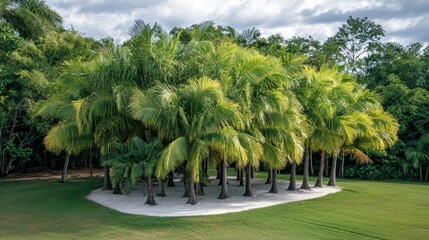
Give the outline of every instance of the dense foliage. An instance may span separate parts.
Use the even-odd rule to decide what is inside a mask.
[[[112,166],[114,184],[128,189],[138,179],[155,177],[160,181],[174,170],[184,172],[190,204],[197,201],[194,185],[205,181],[208,166],[218,166],[223,184],[220,198],[227,198],[226,167],[232,165],[245,170],[248,180],[252,168],[283,170],[303,172],[305,176],[302,188],[308,189],[308,174],[318,174],[320,185],[324,171],[330,170],[330,184],[334,185],[337,172],[342,176],[376,179],[427,179],[429,166],[429,93],[429,47],[416,43],[405,46],[395,43],[381,43],[380,38],[385,35],[382,27],[369,20],[350,17],[334,36],[322,43],[311,38],[293,37],[286,39],[278,34],[264,38],[256,28],[239,32],[231,26],[216,26],[211,20],[167,32],[156,24],[152,26],[139,20],[129,29],[130,39],[118,46],[109,38],[98,41],[83,36],[77,31],[60,29],[61,18],[39,1],[26,1],[7,1],[0,6],[0,105],[1,109],[0,144],[0,172],[3,177],[11,172],[60,167],[64,161],[63,174],[64,181],[68,164],[86,166],[86,159],[94,160],[97,166],[103,163],[107,174]],[[43,28],[27,24],[24,12],[31,6],[32,15]],[[277,171],[272,171],[272,192],[276,193],[275,177]],[[246,195],[252,196],[250,180],[246,185]],[[17,5],[13,12],[5,3]],[[146,157],[142,160],[135,160],[139,153]],[[337,170],[337,158],[342,162]]]

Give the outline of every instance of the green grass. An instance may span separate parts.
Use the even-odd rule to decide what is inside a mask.
[[[105,208],[85,199],[85,195],[101,185],[102,179],[76,180],[63,184],[52,181],[30,181],[0,182],[0,239],[429,239],[429,186],[420,184],[359,181],[338,181],[344,190],[339,193],[316,199],[286,204],[238,213],[201,217],[165,218],[127,215]],[[264,173],[256,175],[264,178]],[[281,174],[280,178],[288,177]]]

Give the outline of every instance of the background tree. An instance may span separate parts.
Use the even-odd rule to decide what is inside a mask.
[[[362,18],[353,18],[351,15],[347,20],[346,24],[344,24],[339,28],[337,33],[331,39],[327,39],[329,43],[331,41],[338,44],[341,53],[338,57],[338,63],[345,66],[346,71],[355,74],[360,73],[363,63],[363,59],[371,47],[380,40],[380,38],[384,36],[384,31],[380,25],[370,20],[366,17]]]
[[[48,7],[48,6],[43,0],[2,0],[0,3],[0,18],[8,22],[14,30],[18,32],[21,37],[28,39],[37,40],[39,37],[52,31],[57,31],[62,29],[62,19],[60,15]]]

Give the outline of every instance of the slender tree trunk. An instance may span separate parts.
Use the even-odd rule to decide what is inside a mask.
[[[250,164],[247,164],[246,169],[246,177],[245,182],[246,180],[245,188],[245,192],[243,196],[248,197],[252,197],[253,195],[251,187],[251,168],[252,168]]]
[[[158,186],[158,192],[157,190],[156,196],[164,197],[166,196],[165,191],[164,183],[162,179],[161,178],[157,178]]]
[[[251,170],[251,177],[252,179],[255,178],[255,168],[252,167]]]
[[[90,147],[90,153],[89,160],[90,174],[91,179],[93,176],[93,169],[92,154],[92,147]]]
[[[6,176],[5,171],[5,156],[6,152],[4,151],[3,151],[1,164],[0,165],[0,174],[3,178],[4,177]],[[1,137],[1,127],[0,129],[0,135]],[[0,142],[1,142],[1,138],[0,137]],[[46,156],[46,153],[45,154]]]
[[[169,171],[168,177],[168,181],[167,186],[170,187],[174,187],[176,186],[174,182],[174,174],[172,170],[170,173]]]
[[[183,177],[184,183],[184,193],[182,197],[190,198],[190,190],[189,186],[190,186],[189,182],[189,178],[187,173],[185,172]]]
[[[151,174],[148,174],[147,179],[147,199],[145,203],[145,204],[152,205],[156,205],[156,203],[154,197],[153,186],[152,181]]]
[[[308,143],[305,147],[304,163],[303,178],[303,184],[302,182],[301,189],[303,189],[310,190],[311,188],[308,181],[309,169],[309,150]]]
[[[243,168],[240,168],[240,182],[239,186],[244,186],[244,177],[243,174],[244,176]]]
[[[204,175],[208,180],[209,176],[209,171],[208,173],[209,167],[209,158],[205,158],[204,160],[203,158],[203,173]]]
[[[190,192],[189,197],[187,203],[190,204],[194,205],[198,203],[198,199],[196,194],[195,192],[194,181],[195,183],[194,176],[194,171],[191,167],[191,170],[189,172],[189,186]]]
[[[241,180],[240,179],[240,169],[237,165],[236,170],[236,177],[237,175],[236,180],[237,181]]]
[[[290,180],[289,186],[287,190],[290,191],[295,191],[296,189],[296,162],[293,162],[292,164],[290,177],[289,181]]]
[[[219,170],[219,181],[218,185],[220,186],[222,185],[223,177],[223,168],[224,166],[222,162],[220,163],[219,164],[219,168],[218,166]]]
[[[313,159],[313,155],[311,151],[311,149],[308,151],[310,152],[309,156],[310,164],[310,172],[312,176],[316,175],[314,174]]]
[[[103,188],[101,189],[106,190],[112,190],[112,184],[111,184],[109,168],[108,166],[104,166],[104,179]]]
[[[122,192],[120,186],[120,181],[116,180],[115,183],[114,189],[113,190],[113,194],[122,194]]]
[[[328,186],[336,186],[336,168],[337,158],[337,154],[334,154],[332,159],[331,174],[330,179],[328,183]]]
[[[277,186],[277,169],[273,169],[272,172],[272,181],[271,188],[269,192],[272,193],[276,194],[278,193]]]
[[[344,151],[342,151],[342,155],[341,170],[341,178],[344,178],[344,170],[345,156]]]
[[[315,187],[323,187],[323,179],[324,165],[326,160],[325,157],[325,151],[321,151],[320,167],[319,169],[318,178],[316,182]]]
[[[423,174],[422,169],[422,165],[420,165],[419,168],[420,177],[420,181],[423,181]]]
[[[64,183],[65,182],[66,182],[67,175],[67,171],[69,163],[70,155],[71,154],[67,153],[65,159],[61,176],[61,178],[60,182]]]
[[[226,161],[222,161],[222,179],[221,184],[222,182],[221,192],[218,198],[220,199],[224,199],[229,198],[227,188],[227,172]]]
[[[271,184],[272,182],[272,177],[273,169],[271,168],[269,168],[267,179],[265,183],[266,184]]]
[[[325,169],[324,170],[326,178],[327,177],[329,177],[329,158],[327,157],[325,157]]]
[[[217,172],[216,179],[220,179],[221,175],[220,166],[217,166],[216,168]]]
[[[204,190],[204,184],[201,182],[200,181],[197,185],[196,183],[197,187],[197,195],[199,196],[203,196],[205,195]]]

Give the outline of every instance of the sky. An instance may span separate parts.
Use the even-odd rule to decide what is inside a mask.
[[[171,30],[174,26],[185,27],[207,20],[212,20],[218,25],[229,25],[240,31],[255,27],[260,30],[263,36],[279,33],[286,38],[297,36],[306,37],[310,36],[320,41],[324,41],[335,34],[340,26],[345,23],[349,16],[358,17],[367,17],[383,27],[386,36],[381,41],[395,41],[404,44],[415,42],[429,43],[429,0],[369,0],[363,1],[351,0],[230,0],[46,0],[46,3],[59,13],[63,18],[64,28],[72,27],[88,36],[98,39],[109,36],[119,43],[128,38],[128,29],[137,18],[151,24],[157,23],[167,30]]]

